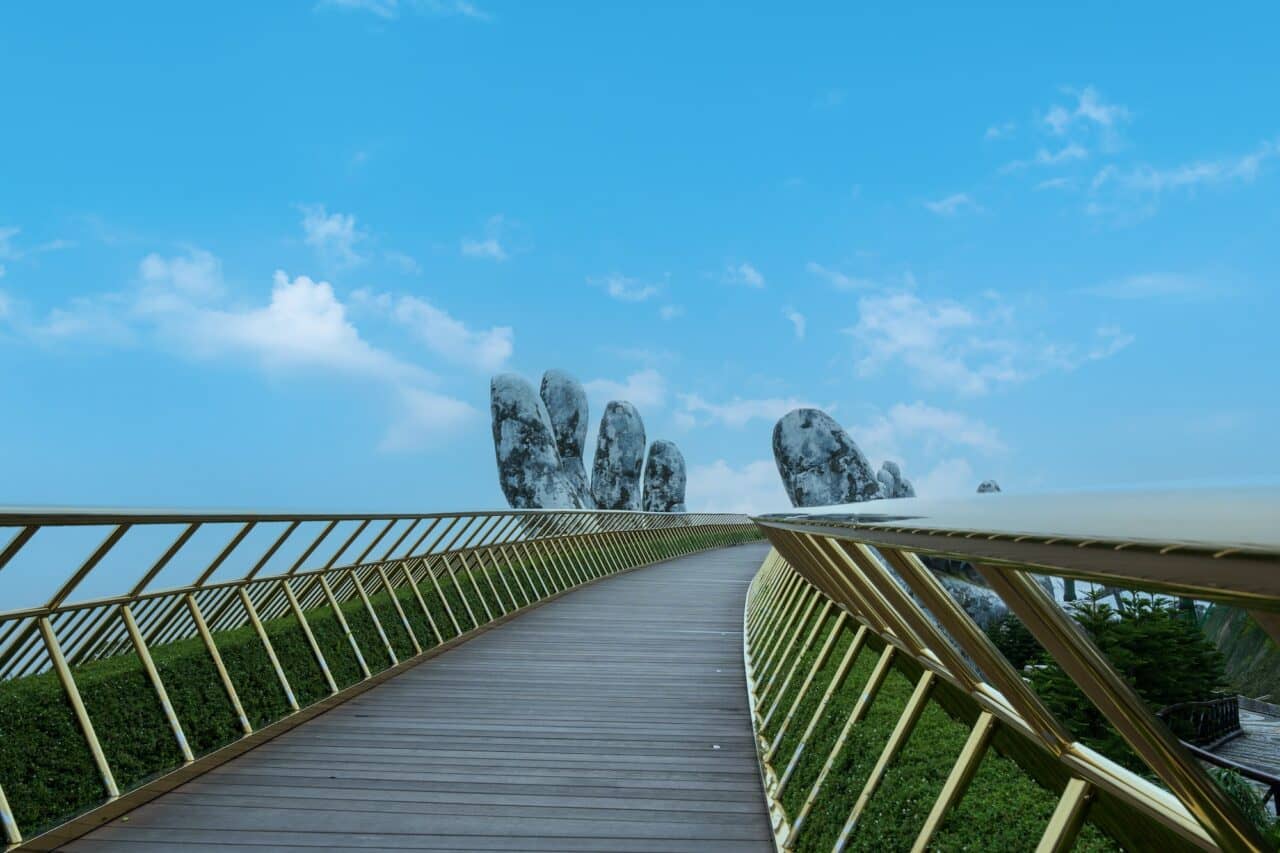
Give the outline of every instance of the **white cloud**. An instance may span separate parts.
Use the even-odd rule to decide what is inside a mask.
[[[484,227],[484,237],[471,237],[463,238],[460,244],[461,251],[464,256],[499,261],[506,261],[509,255],[507,247],[502,242],[506,220],[502,214],[497,214],[487,220]]]
[[[495,327],[482,331],[473,331],[460,321],[426,301],[412,296],[403,296],[394,304],[393,317],[416,334],[429,348],[449,361],[486,371],[499,370],[513,353],[513,330],[506,326]]]
[[[139,275],[148,292],[157,296],[163,293],[179,299],[188,299],[203,302],[222,296],[224,288],[220,261],[210,252],[194,247],[189,249],[186,255],[166,258],[156,253],[149,254],[140,262]]]
[[[1093,180],[1092,189],[1096,191],[1113,183],[1124,189],[1153,195],[1176,190],[1190,190],[1203,185],[1218,185],[1232,183],[1250,183],[1257,178],[1264,163],[1280,153],[1280,148],[1275,141],[1265,141],[1252,151],[1242,155],[1211,160],[1196,161],[1166,168],[1159,168],[1144,164],[1127,170],[1114,166],[1108,166],[1098,172]]]
[[[683,306],[677,305],[665,305],[660,308],[659,313],[662,320],[670,320],[684,315],[684,310]]]
[[[1116,329],[1098,329],[1094,343],[1083,353],[1079,347],[1030,339],[1014,330],[1012,311],[993,297],[987,311],[977,310],[948,299],[927,301],[909,290],[865,296],[858,301],[859,322],[843,331],[853,339],[857,358],[854,366],[861,376],[875,375],[891,364],[900,364],[922,387],[943,389],[962,395],[981,395],[995,387],[1024,381],[1050,370],[1073,370],[1087,362],[1110,356],[1131,343],[1134,338]]]
[[[1034,190],[1039,191],[1052,189],[1057,190],[1067,190],[1074,189],[1078,183],[1074,178],[1064,177],[1057,177],[1041,181],[1033,187]]]
[[[620,301],[629,302],[641,302],[649,300],[661,292],[661,288],[657,285],[626,277],[616,273],[612,273],[599,279],[588,279],[589,283],[603,287],[610,297]]]
[[[13,238],[17,236],[20,232],[20,228],[12,226],[0,227],[0,259],[12,260],[19,256],[13,245]]]
[[[408,274],[417,274],[421,272],[421,267],[415,258],[403,252],[393,250],[385,252],[384,256],[387,262],[402,272]]]
[[[1054,135],[1063,135],[1077,124],[1094,125],[1103,129],[1110,129],[1127,120],[1130,116],[1128,109],[1122,105],[1107,103],[1091,85],[1082,89],[1064,88],[1063,92],[1075,98],[1075,104],[1066,106],[1054,105],[1044,116],[1043,122]]]
[[[1004,173],[1017,172],[1032,166],[1047,167],[1057,166],[1087,158],[1089,153],[1086,148],[1076,143],[1072,142],[1055,151],[1043,147],[1038,150],[1032,159],[1012,161],[1001,167],[1000,171]]]
[[[1196,299],[1206,297],[1213,293],[1214,287],[1203,279],[1186,275],[1165,273],[1145,273],[1128,276],[1085,289],[1089,293],[1119,300],[1166,299]]]
[[[1012,121],[1008,121],[998,124],[989,126],[984,133],[984,139],[989,141],[999,139],[1008,136],[1015,130],[1016,124]]]
[[[428,376],[425,372],[368,343],[349,320],[345,306],[336,296],[330,283],[301,276],[292,279],[282,270],[274,274],[270,302],[264,307],[245,310],[193,310],[186,317],[176,317],[187,336],[185,344],[202,356],[244,353],[254,358],[270,370],[318,369],[396,382],[420,381]]]
[[[421,14],[437,16],[456,16],[486,21],[491,19],[491,15],[466,0],[407,0],[403,6]],[[366,12],[383,19],[390,20],[398,17],[402,6],[400,0],[319,0],[316,8],[332,8],[345,10]]]
[[[388,428],[379,446],[381,450],[391,452],[407,452],[419,450],[432,445],[443,435],[449,434],[470,423],[480,415],[474,407],[463,401],[420,388],[406,387],[399,390],[397,415]]]
[[[15,245],[14,238],[21,233],[21,228],[14,226],[0,226],[0,260],[14,261],[27,257],[45,253],[73,248],[76,244],[70,240],[56,239],[25,248]]]
[[[962,458],[954,458],[941,461],[923,474],[911,478],[918,497],[933,499],[974,495],[979,481],[969,461]]]
[[[898,403],[869,422],[853,429],[851,433],[871,460],[901,459],[907,445],[922,447],[925,452],[931,454],[950,448],[961,447],[987,454],[1003,452],[1006,448],[995,427],[957,411],[939,408],[920,401],[912,403]]]
[[[348,214],[328,213],[324,204],[305,204],[298,206],[303,215],[302,225],[305,243],[315,249],[326,262],[342,266],[352,266],[361,262],[363,258],[356,250],[356,245],[365,239],[365,235],[357,230],[355,216]]]
[[[805,316],[791,307],[783,308],[783,315],[789,320],[793,327],[796,338],[802,340],[805,338],[806,330],[806,320]]]
[[[507,260],[507,255],[497,238],[489,237],[490,238],[476,239],[464,238],[461,242],[460,246],[462,254],[469,257],[485,258],[501,261]]]
[[[705,416],[707,423],[715,423],[732,428],[741,428],[753,420],[775,421],[791,410],[798,408],[823,408],[815,404],[796,398],[773,398],[745,399],[737,397],[726,403],[713,403],[696,394],[679,394],[686,417],[683,421],[684,426],[692,426],[698,423],[698,415]]]
[[[765,278],[751,263],[744,262],[736,264],[727,264],[722,280],[727,283],[736,284],[758,289],[765,286]]]
[[[752,513],[783,512],[791,507],[775,463],[771,460],[758,460],[735,468],[723,459],[710,464],[691,467],[688,472],[687,505],[690,511],[710,511]]]
[[[848,275],[822,265],[816,262],[811,261],[806,264],[806,271],[825,280],[838,290],[857,290],[875,287],[875,282],[868,279]]]
[[[962,211],[967,210],[979,213],[982,209],[975,200],[966,193],[957,193],[935,201],[925,201],[924,206],[933,213],[943,216],[953,216]]]
[[[629,401],[641,409],[661,407],[665,403],[666,391],[666,383],[664,377],[657,370],[650,368],[630,374],[624,382],[604,379],[597,379],[584,383],[585,390],[594,397],[605,400],[618,400]]]

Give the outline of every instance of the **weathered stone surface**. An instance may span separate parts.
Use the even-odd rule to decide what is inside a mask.
[[[877,475],[877,479],[880,484],[880,497],[887,499],[911,497],[915,497],[914,488],[910,481],[902,477],[900,469],[896,462],[885,461]]]
[[[561,462],[550,420],[545,407],[530,383],[515,374],[501,374],[491,379],[491,406],[493,435],[500,485],[512,508],[582,508],[582,501],[574,487],[561,471]]]
[[[588,404],[585,390],[580,382],[565,371],[553,369],[545,372],[541,380],[540,394],[548,414],[558,450],[561,471],[576,490],[584,507],[593,508],[594,502],[592,498],[583,460],[588,418]]]
[[[686,470],[684,458],[676,445],[672,441],[656,440],[650,445],[644,471],[643,510],[653,512],[685,512]]]
[[[852,439],[835,420],[820,410],[804,408],[791,411],[778,421],[773,431],[773,450],[779,473],[793,506],[802,507],[823,506],[871,500],[879,495],[880,486],[868,462]]]
[[[606,407],[600,423],[592,472],[591,493],[597,507],[603,509],[639,510],[641,497],[641,470],[644,458],[646,442],[643,423],[638,412],[630,402],[612,400]]]
[[[995,480],[985,480],[977,487],[977,493],[981,494],[988,493],[997,493],[1001,492],[1000,486],[998,484]]]
[[[953,598],[978,625],[985,629],[1008,612],[1008,608],[996,593],[988,587],[975,584],[951,575],[937,575],[939,580]]]

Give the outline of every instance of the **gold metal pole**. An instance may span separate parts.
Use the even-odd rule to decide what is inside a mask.
[[[390,659],[391,666],[395,666],[399,663],[399,659],[371,602],[363,585],[354,569],[348,569],[346,573],[352,582],[356,591],[372,621]]]
[[[193,595],[189,593],[184,596],[185,603],[201,638],[213,662],[229,700],[245,735],[253,734],[253,728],[244,710],[233,682],[229,675],[216,644],[200,609]]]
[[[1042,588],[1023,571],[1003,569],[977,562],[977,570],[1070,677],[1132,747],[1196,817],[1208,833],[1227,852],[1265,850],[1265,843],[1257,829],[1249,822],[1167,728],[1157,719],[1134,689],[1118,675],[1105,656],[1072,618],[1063,612]]]
[[[113,774],[102,749],[92,722],[84,704],[73,676],[66,662],[54,630],[48,617],[42,617],[36,620],[37,626],[59,679],[70,702],[82,732],[96,765],[109,798],[116,798],[120,793]]]
[[[408,585],[412,590],[416,599],[436,638],[437,644],[442,644],[444,639],[427,605],[418,585],[414,580],[410,571],[406,563],[402,562],[400,566]]]
[[[293,692],[289,681],[276,653],[269,637],[244,586],[238,586],[237,591],[240,600],[263,646],[276,673],[290,708],[295,711],[299,709],[299,705]]]
[[[996,728],[996,719],[992,713],[983,710],[979,715],[962,750],[920,831],[910,853],[924,853],[950,810],[961,800],[980,765]]]
[[[23,839],[12,811],[6,797],[2,786],[0,786],[0,826],[3,830],[4,840],[10,844],[20,844]]]
[[[928,702],[929,695],[935,685],[937,677],[932,671],[925,669],[921,675],[911,696],[870,774],[833,847],[833,853],[843,851],[861,816],[880,783],[889,764],[908,740]]]
[[[884,649],[870,678],[855,704],[793,824],[791,833],[784,846],[789,849],[794,846],[825,782],[843,749],[854,726],[868,711],[891,668],[897,647],[887,644]]]
[[[393,586],[383,567],[378,565],[376,571],[406,632],[410,639],[416,654],[422,654],[423,648],[415,634]]]
[[[1073,849],[1078,834],[1084,822],[1093,792],[1092,786],[1081,778],[1072,778],[1067,784],[1055,810],[1036,849],[1036,853],[1065,853]]]
[[[294,616],[302,630],[315,659],[330,690],[331,695],[337,693],[339,689],[324,655],[315,637],[303,610],[299,604],[288,578],[284,578],[281,584],[288,604]]]
[[[191,763],[194,758],[184,731],[170,700],[165,687],[136,623],[129,605],[121,605],[120,613],[137,654],[146,672],[183,757],[184,763]]]
[[[339,624],[343,633],[352,649],[364,679],[371,677],[371,671],[340,605],[326,577],[321,574],[317,576],[325,597]]]
[[[455,632],[454,636],[460,636],[464,633],[450,604],[448,599],[439,583],[433,568],[428,560],[424,560],[422,564],[424,572],[427,577],[430,581],[452,624]]]
[[[837,640],[843,630],[848,614],[842,611],[837,616],[830,632],[797,692],[790,707],[776,733],[773,741],[763,757],[766,762],[771,760],[793,720],[819,671],[826,665]],[[773,712],[772,708],[762,723],[762,727],[767,724]]]

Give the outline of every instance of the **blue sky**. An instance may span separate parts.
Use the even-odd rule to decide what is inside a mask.
[[[1280,181],[1280,64],[1274,60],[1275,7],[1182,11],[1167,4],[1072,4],[1070,9],[891,4],[515,3],[508,0],[349,0],[266,4],[10,4],[0,11],[0,72],[7,81],[0,150],[0,503],[336,509],[458,509],[500,505],[489,430],[488,376],[563,367],[589,384],[594,418],[614,395],[637,403],[651,437],[677,440],[690,464],[690,508],[760,509],[784,503],[768,443],[775,419],[795,404],[820,404],[845,425],[875,463],[893,457],[926,496],[969,493],[986,477],[1023,492],[1143,483],[1278,480],[1275,445]]]

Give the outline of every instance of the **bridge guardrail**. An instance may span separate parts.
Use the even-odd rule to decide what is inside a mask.
[[[419,514],[316,514],[156,511],[0,509],[0,581],[43,541],[75,538],[70,531],[101,529],[102,541],[73,559],[71,547],[54,548],[31,561],[31,580],[52,579],[51,592],[30,607],[0,607],[0,835],[8,849],[48,849],[79,835],[498,622],[599,577],[682,554],[760,537],[746,515],[705,513],[671,514],[618,511],[538,510]],[[152,552],[111,562],[134,537]],[[104,586],[128,571],[116,589]]]
[[[749,590],[744,631],[749,687],[764,782],[779,850],[816,849],[804,836],[815,812],[844,808],[833,850],[843,851],[928,706],[935,702],[970,730],[947,776],[930,794],[932,805],[914,837],[913,851],[931,850],[940,828],[958,805],[991,747],[1059,796],[1037,850],[1071,850],[1087,817],[1128,848],[1270,850],[1257,830],[1215,784],[1190,750],[1171,733],[1032,574],[1043,574],[1243,606],[1280,643],[1280,549],[1252,535],[1276,517],[1264,510],[1254,527],[1235,519],[1229,527],[1241,538],[1222,542],[1204,534],[1214,519],[1164,519],[1158,524],[1135,522],[1131,537],[1116,533],[1125,524],[1125,495],[1091,497],[1080,521],[1058,511],[1037,514],[1034,500],[1001,525],[1002,503],[979,497],[956,510],[919,501],[889,501],[755,518],[774,548]],[[922,555],[968,561],[1165,787],[1119,765],[1076,740],[921,560]],[[879,757],[850,791],[834,770],[893,669],[909,677],[915,689],[903,688],[904,703],[885,740],[876,742]],[[844,682],[861,648],[879,654],[859,693]],[[824,759],[805,755],[818,725],[840,729]],[[832,719],[833,694],[850,690],[848,718]],[[798,763],[811,775],[796,790]]]

